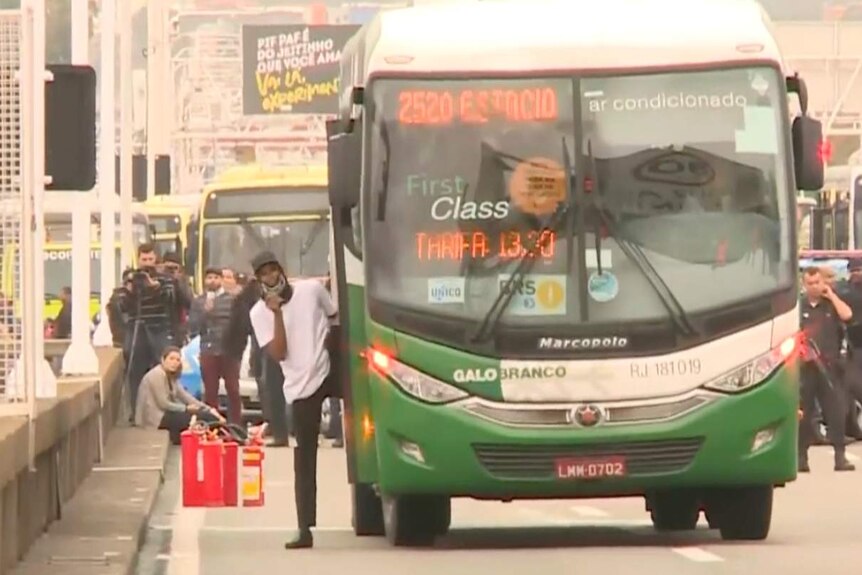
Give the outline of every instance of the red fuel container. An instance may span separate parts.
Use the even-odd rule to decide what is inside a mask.
[[[240,448],[237,443],[225,443],[223,447],[223,496],[224,506],[229,507],[237,507],[239,498],[238,466]]]
[[[188,430],[181,433],[181,478],[183,507],[204,507],[204,482],[205,478],[203,462],[203,454],[200,448],[200,436]]]

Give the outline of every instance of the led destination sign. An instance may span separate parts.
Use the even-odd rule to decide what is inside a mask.
[[[449,232],[431,233],[419,232],[415,234],[415,245],[417,257],[420,261],[459,261],[463,259],[480,259],[496,257],[504,259],[520,258],[526,256],[539,238],[539,245],[534,254],[544,259],[551,259],[555,256],[556,236],[555,232],[545,231],[540,239],[538,231],[509,231],[496,234],[489,234],[479,231],[474,232]]]
[[[555,122],[559,116],[559,106],[557,93],[553,88],[538,86],[519,88],[469,89],[414,89],[401,91],[398,95],[398,122],[404,125],[448,125],[453,123],[474,124],[482,124],[494,119],[501,119],[511,123],[534,122]]]

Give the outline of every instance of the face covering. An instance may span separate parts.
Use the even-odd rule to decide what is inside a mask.
[[[265,298],[272,294],[279,295],[286,303],[292,295],[292,288],[287,280],[286,276],[282,273],[280,274],[278,282],[273,286],[268,286],[263,282],[259,282],[261,291],[261,297]]]

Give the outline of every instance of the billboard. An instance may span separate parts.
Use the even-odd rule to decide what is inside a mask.
[[[336,114],[338,110],[339,64],[342,50],[347,41],[360,27],[355,25],[331,25],[311,26],[295,25],[244,25],[242,29],[242,74],[243,114],[248,115],[298,114]]]

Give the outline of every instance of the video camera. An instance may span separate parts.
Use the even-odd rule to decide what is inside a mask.
[[[127,285],[130,284],[134,291],[140,291],[149,286],[153,279],[155,279],[156,271],[155,269],[142,268],[140,269],[130,269],[125,272],[123,276],[123,283]]]

